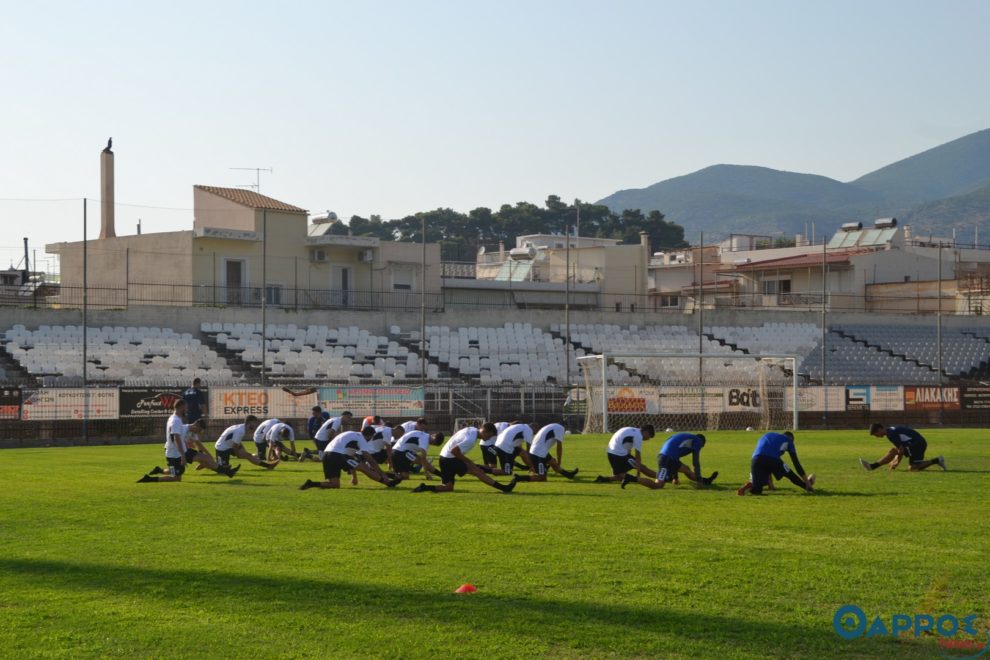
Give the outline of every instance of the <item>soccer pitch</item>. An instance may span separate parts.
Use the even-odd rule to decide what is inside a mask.
[[[990,492],[990,430],[924,430],[932,456],[945,454],[949,472],[863,471],[857,457],[878,458],[890,445],[861,431],[799,432],[795,441],[804,467],[818,476],[818,494],[803,494],[786,481],[765,497],[736,497],[759,432],[711,432],[702,455],[703,470],[721,472],[714,487],[700,491],[686,481],[660,491],[591,482],[597,474],[609,474],[604,436],[567,436],[563,464],[582,469],[574,483],[552,474],[548,483],[520,483],[513,494],[501,494],[469,476],[458,480],[456,492],[409,494],[419,476],[391,491],[364,478],[356,489],[298,491],[298,484],[322,474],[318,463],[284,463],[271,473],[245,463],[235,479],[191,470],[180,484],[135,484],[135,480],[156,464],[164,465],[160,445],[7,450],[0,453],[0,623],[0,649],[5,657],[44,656],[279,657],[609,657],[938,657],[942,650],[935,636],[841,639],[832,628],[836,608],[848,602],[889,621],[894,613],[977,614],[985,635],[990,620],[988,567]],[[644,457],[652,467],[662,435],[644,444]],[[465,581],[479,587],[475,595],[452,594]]]

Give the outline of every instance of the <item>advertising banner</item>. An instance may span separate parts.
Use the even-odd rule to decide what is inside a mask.
[[[976,386],[974,387],[964,387],[961,394],[961,405],[964,410],[990,410],[990,387],[982,386]]]
[[[765,396],[756,388],[723,388],[723,402],[724,410],[730,412],[753,412],[762,410],[765,404]]]
[[[659,405],[659,394],[657,388],[641,387],[623,387],[609,387],[608,413],[657,413]]]
[[[263,388],[257,387],[231,388],[216,387],[210,388],[209,395],[210,406],[209,411],[210,417],[229,419],[238,419],[252,414],[260,419],[273,418],[286,419],[305,418],[310,415],[311,408],[318,403],[316,388],[295,391],[287,388]]]
[[[846,411],[846,388],[842,386],[810,386],[798,389],[797,403],[799,412]],[[784,407],[785,411],[789,412],[793,411],[792,398],[792,387],[785,388]]]
[[[871,388],[868,386],[847,386],[845,396],[845,410],[850,411],[867,411],[871,409]]]
[[[659,387],[659,413],[683,414],[688,413],[718,413],[724,411],[726,394],[721,387],[679,386]]]
[[[179,388],[121,387],[119,391],[119,414],[121,418],[168,417],[173,413],[175,402],[181,399],[183,390]]]
[[[387,418],[410,418],[419,417],[425,414],[424,391],[422,387],[401,387],[397,386],[369,387],[354,386],[356,387],[324,387],[319,389],[319,400],[321,407],[332,415],[337,415],[347,409],[358,417],[377,414]]]
[[[958,387],[940,387],[914,386],[905,386],[904,391],[905,410],[911,411],[926,410],[960,410],[960,391]]]
[[[20,388],[12,387],[0,388],[0,420],[19,420],[21,417],[21,401],[22,393]]]
[[[22,419],[32,421],[78,420],[84,419],[84,411],[88,411],[87,418],[93,420],[117,419],[119,414],[118,388],[94,388],[88,390],[88,399],[84,388],[51,388],[29,392],[23,401],[22,412]]]
[[[870,409],[873,411],[902,411],[904,408],[904,402],[903,387],[887,385],[888,386],[872,386],[870,389]]]

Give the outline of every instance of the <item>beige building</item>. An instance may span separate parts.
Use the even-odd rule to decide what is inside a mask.
[[[247,189],[194,186],[194,221],[192,230],[107,238],[88,242],[86,260],[90,304],[107,307],[121,307],[131,304],[195,304],[257,306],[264,299],[268,305],[290,308],[369,308],[418,306],[421,292],[440,298],[439,245],[427,244],[425,273],[423,268],[423,245],[349,236],[335,218],[317,218],[310,224],[306,210]],[[83,247],[82,242],[49,244],[45,250],[60,257],[62,289],[59,302],[68,306],[82,303]]]

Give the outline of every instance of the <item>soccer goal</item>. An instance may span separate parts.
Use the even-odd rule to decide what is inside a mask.
[[[605,353],[578,357],[585,383],[587,407],[584,429],[585,434],[611,432],[624,426],[654,425],[659,433],[670,427],[678,431],[730,429],[798,429],[798,378],[795,355],[647,353]]]

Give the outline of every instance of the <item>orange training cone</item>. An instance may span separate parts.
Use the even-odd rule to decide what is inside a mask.
[[[477,588],[473,585],[469,583],[465,583],[456,589],[454,593],[461,594],[465,594],[477,592]]]

